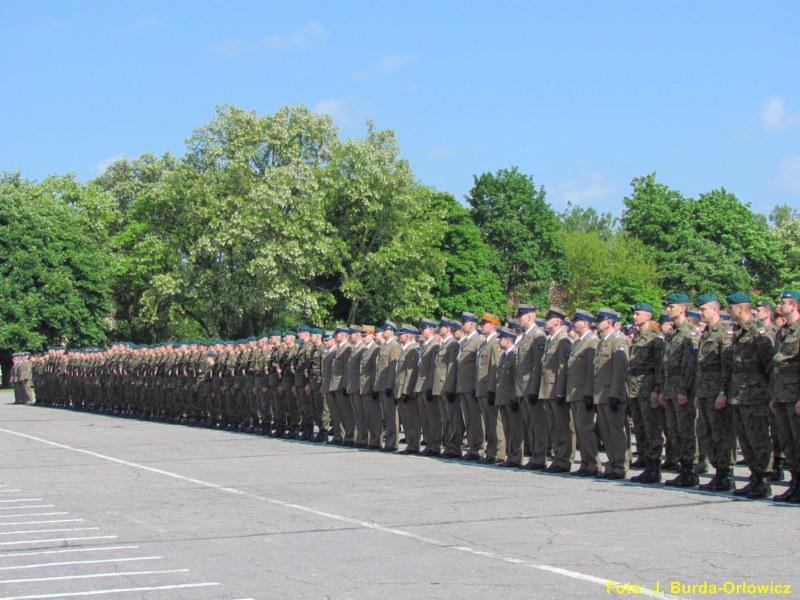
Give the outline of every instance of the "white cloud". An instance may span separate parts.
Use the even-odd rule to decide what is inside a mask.
[[[126,158],[125,154],[120,153],[100,160],[95,163],[93,168],[97,175],[102,175],[107,169],[110,166],[115,162]]]
[[[785,158],[779,163],[779,177],[778,182],[780,187],[786,191],[795,194],[800,194],[800,155],[796,155]]]
[[[766,101],[762,106],[760,114],[760,119],[763,129],[767,131],[780,131],[796,124],[800,121],[800,114],[787,111],[785,100],[782,96],[773,96]]]
[[[351,126],[355,124],[355,119],[347,102],[340,99],[331,98],[318,101],[312,108],[313,112],[320,114],[325,114],[331,117],[338,126]]]
[[[557,183],[552,188],[554,197],[564,204],[570,203],[574,205],[586,206],[591,204],[609,199],[615,188],[612,184],[606,181],[602,173],[598,171],[591,171],[582,174],[575,178]]]
[[[211,47],[212,53],[227,58],[237,58],[245,55],[284,50],[319,48],[324,47],[329,35],[328,29],[319,23],[313,22],[287,33],[275,33],[256,41],[249,42],[239,38],[233,38],[216,42]]]

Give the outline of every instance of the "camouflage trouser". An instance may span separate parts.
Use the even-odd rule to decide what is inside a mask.
[[[639,438],[638,428],[636,430],[636,418],[634,418],[634,426],[637,438],[637,449],[640,455],[652,461],[660,460],[664,441],[665,420],[666,420],[664,408],[661,407],[653,408],[650,402],[650,397],[648,393],[646,397],[640,397],[633,399],[629,404],[630,406],[637,405],[637,411],[640,416],[645,433],[646,446]]]
[[[716,397],[698,398],[699,408],[696,427],[699,445],[707,454],[709,460],[716,470],[730,468],[733,454],[736,446],[736,440],[733,419],[733,408],[729,406],[717,411],[714,406]]]
[[[279,383],[271,388],[272,396],[272,410],[274,423],[277,429],[286,429],[286,401],[284,393],[284,387]]]
[[[653,443],[649,438],[648,432],[648,428],[645,423],[645,416],[641,405],[638,398],[633,398],[628,403],[628,407],[633,424],[633,429],[636,441],[636,448],[640,457],[648,457]],[[649,407],[649,394],[646,402]]]
[[[301,421],[305,407],[306,397],[304,385],[297,386],[295,385],[292,389],[291,396],[292,400],[289,404],[288,409],[289,427],[296,429],[300,427]]]
[[[692,401],[688,400],[684,405],[680,405],[676,399],[667,399],[665,409],[667,432],[671,431],[675,442],[675,457],[682,463],[689,463],[694,464],[697,458],[697,441],[695,428],[696,410]]]
[[[746,463],[752,472],[758,474],[765,474],[771,470],[772,454],[772,443],[769,432],[769,409],[767,403],[749,405],[735,405],[734,420],[736,433]]]
[[[787,461],[790,467],[795,473],[800,472],[800,416],[795,411],[795,402],[788,403],[776,403],[777,413],[775,420],[780,446]]]
[[[307,392],[305,384],[303,387],[295,388],[300,395],[300,421],[302,429],[307,432],[313,432],[315,423],[314,418],[313,396],[310,387]]]

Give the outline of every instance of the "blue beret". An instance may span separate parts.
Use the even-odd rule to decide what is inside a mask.
[[[408,324],[402,324],[397,333],[404,334],[408,334],[417,335],[420,331],[412,325]]]
[[[396,332],[398,328],[396,324],[393,322],[389,320],[388,320],[384,322],[383,329],[386,330],[391,330]]]
[[[673,293],[668,295],[665,299],[665,303],[669,305],[670,304],[674,304],[689,303],[690,300],[688,295],[684,293]]]
[[[516,332],[510,329],[505,327],[498,328],[498,333],[499,337],[503,338],[507,338],[513,340],[515,340],[517,336]]]
[[[517,317],[533,312],[537,312],[537,306],[530,304],[520,304],[517,309]]]
[[[588,323],[594,323],[594,315],[589,312],[584,310],[579,309],[574,312],[573,321],[578,321],[582,320]]]
[[[619,320],[620,316],[617,312],[610,309],[600,309],[597,314],[596,319],[598,322],[607,319],[615,322]]]
[[[701,314],[697,311],[691,309],[686,311],[686,316],[690,318],[694,318],[699,320],[701,318]]]
[[[746,293],[742,292],[736,292],[728,295],[726,299],[729,305],[732,305],[746,303],[751,303],[752,299],[750,295]]]
[[[460,316],[461,322],[473,322],[477,323],[478,322],[478,318],[475,314],[468,312],[462,312]]]
[[[780,299],[790,298],[796,300],[800,300],[800,291],[792,289],[784,289],[780,295]]]
[[[645,302],[639,302],[634,304],[632,308],[633,312],[640,311],[649,312],[651,315],[655,313],[654,307],[650,304]]]
[[[433,329],[437,328],[438,325],[436,321],[435,321],[431,319],[425,318],[421,320],[420,325],[420,329],[433,328]]]

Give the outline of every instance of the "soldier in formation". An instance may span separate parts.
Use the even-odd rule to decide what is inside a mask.
[[[635,446],[642,472],[630,479],[638,484],[660,484],[673,459],[679,473],[665,485],[732,494],[753,499],[771,496],[771,482],[781,479],[783,461],[792,475],[787,490],[773,497],[776,502],[800,504],[800,291],[786,290],[780,296],[780,307],[755,303],[741,291],[727,296],[729,317],[717,295],[670,294],[666,299],[666,319],[645,301],[631,306],[632,326],[622,327],[622,315],[611,309],[567,313],[552,306],[537,320],[538,307],[523,303],[504,324],[496,315],[464,312],[458,318],[422,319],[418,324],[342,325],[328,331],[303,325],[241,340],[192,340],[146,345],[115,343],[107,347],[65,351],[61,346],[32,357],[15,354],[13,378],[20,402],[31,402],[31,380],[40,404],[139,418],[183,423],[390,452],[417,454],[584,477],[627,478]],[[747,484],[736,489],[732,474],[738,447],[751,474]],[[715,473],[700,486],[697,473],[708,460]],[[571,470],[578,449],[579,469]]]

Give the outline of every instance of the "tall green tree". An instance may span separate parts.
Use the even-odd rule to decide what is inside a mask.
[[[380,321],[391,316],[406,319],[417,319],[436,308],[436,299],[432,292],[435,284],[444,274],[444,259],[437,250],[445,230],[444,224],[432,210],[433,196],[431,191],[415,183],[409,164],[399,156],[399,146],[392,130],[377,130],[370,124],[366,138],[362,140],[349,140],[334,147],[323,176],[326,195],[326,215],[338,247],[338,274],[332,283],[338,300],[335,316],[350,322]]]
[[[437,298],[440,312],[446,315],[456,315],[462,311],[478,312],[487,311],[503,316],[508,310],[507,299],[498,273],[499,259],[496,251],[483,240],[480,229],[474,223],[468,209],[459,204],[451,194],[439,192],[434,194],[433,212],[431,218],[442,218],[446,224],[446,230],[439,247],[445,261],[444,276],[438,280],[433,294]]]
[[[778,285],[774,291],[778,293],[781,288],[787,288],[800,289],[800,212],[785,205],[781,205],[774,208],[769,218],[775,227],[770,231],[777,246],[775,257],[778,267]]]
[[[497,251],[500,258],[498,269],[506,294],[513,303],[528,298],[540,304],[547,304],[550,288],[564,275],[564,251],[560,235],[560,226],[558,217],[547,202],[544,189],[535,185],[533,178],[514,167],[491,173],[485,173],[477,177],[467,199],[472,209],[473,219],[480,229],[485,240]]]
[[[68,177],[50,177],[40,183],[31,182],[14,175],[0,177],[0,279],[0,358],[3,364],[4,378],[8,376],[11,354],[16,350],[40,350],[49,343],[67,343],[73,346],[99,343],[105,340],[111,311],[110,295],[112,270],[110,257],[102,250],[107,244],[104,222],[112,210],[110,198]]]
[[[599,213],[592,207],[586,208],[568,203],[567,208],[559,215],[561,222],[562,229],[567,233],[578,232],[595,232],[603,239],[610,239],[617,229],[620,221],[609,212]]]

